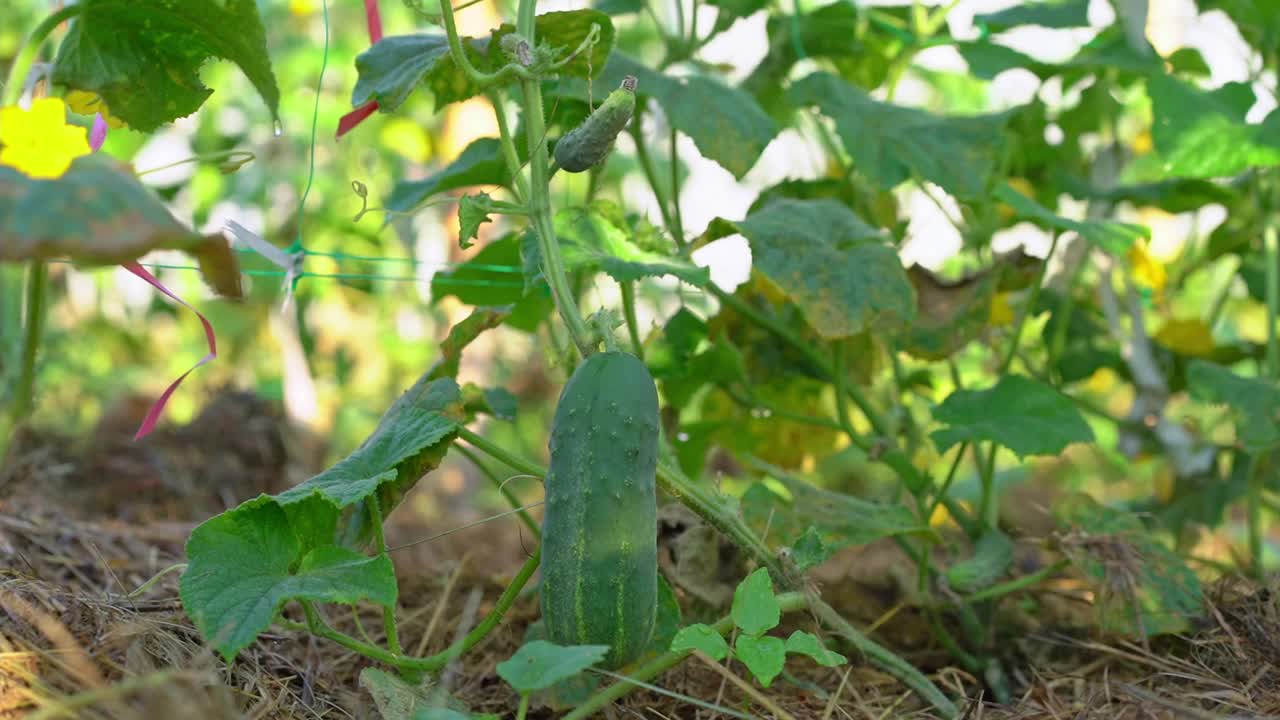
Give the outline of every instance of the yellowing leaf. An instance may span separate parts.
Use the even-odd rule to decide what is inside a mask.
[[[1012,177],[1007,180],[1008,184],[1022,194],[1029,197],[1035,197],[1035,189],[1027,179],[1019,177]],[[1003,221],[1008,222],[1012,220],[1017,216],[1017,212],[1007,204],[1002,202],[997,205],[997,211]]]
[[[89,116],[100,113],[109,128],[118,129],[128,127],[121,119],[112,115],[105,101],[96,93],[75,89],[68,91],[64,98],[68,108],[77,114]]]
[[[1090,377],[1085,386],[1089,392],[1094,394],[1103,395],[1110,393],[1117,385],[1119,381],[1119,377],[1115,370],[1109,367],[1102,367],[1095,371]]]
[[[993,326],[1006,326],[1011,325],[1014,319],[1014,315],[1009,303],[1008,293],[997,293],[992,299],[989,314],[989,323]]]
[[[1210,328],[1201,320],[1197,318],[1191,319],[1171,319],[1156,333],[1155,340],[1169,349],[1184,355],[1204,357],[1209,355],[1213,352],[1215,345]]]

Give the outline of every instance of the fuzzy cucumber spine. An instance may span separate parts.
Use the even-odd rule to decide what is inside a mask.
[[[637,79],[633,76],[627,76],[620,87],[609,94],[603,103],[577,127],[562,137],[555,145],[554,156],[559,168],[572,173],[582,172],[602,162],[612,149],[616,138],[626,126],[634,113],[636,101],[635,94]]]
[[[653,632],[657,606],[656,489],[655,485],[658,443],[658,398],[653,378],[641,360],[625,352],[603,352],[586,357],[566,383],[554,416],[550,444],[550,466],[545,481],[545,512],[542,531],[542,572],[541,607],[548,639],[560,645],[601,644],[611,646],[603,665],[613,670],[635,659],[645,650]]]

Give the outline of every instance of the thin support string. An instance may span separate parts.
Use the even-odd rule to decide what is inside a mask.
[[[322,97],[324,75],[326,71],[329,57],[330,30],[327,0],[322,0],[323,39],[322,62],[317,82],[309,142],[309,167],[307,179],[298,207],[298,233],[288,250],[289,254],[309,254],[303,243],[303,228],[305,217],[305,207],[314,183],[319,110]],[[290,291],[296,290],[297,284],[307,272],[300,267],[292,279]]]

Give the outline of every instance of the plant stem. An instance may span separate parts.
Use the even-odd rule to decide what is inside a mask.
[[[835,381],[835,375],[831,367],[812,347],[779,321],[762,313],[737,297],[713,284],[706,288],[723,303],[729,306],[750,321],[762,328],[770,331],[802,353],[809,362],[823,374]],[[845,392],[867,419],[878,435],[887,436],[889,427],[879,412],[875,410],[857,387],[846,383],[844,388]],[[860,441],[869,447],[870,443],[864,439]]]
[[[1036,282],[1031,288],[1031,292],[1014,328],[1010,342],[1001,363],[998,374],[1002,377],[1008,373],[1017,354],[1021,336],[1029,317],[1034,311],[1044,284],[1050,260],[1056,252],[1061,234],[1054,232],[1048,253],[1040,267]],[[981,483],[980,520],[989,528],[997,528],[999,521],[999,499],[994,483],[996,460],[999,447],[998,443],[991,442],[985,464],[980,467]]]
[[[332,641],[355,652],[403,671],[418,672],[433,672],[445,667],[461,654],[480,644],[501,621],[539,565],[541,551],[540,547],[526,561],[514,579],[504,590],[494,607],[481,623],[471,630],[463,639],[437,654],[423,658],[415,658],[388,651],[371,644],[363,642],[330,626],[318,615],[312,602],[305,600],[299,600],[307,619],[307,629],[315,635]]]
[[[493,107],[500,135],[500,144],[510,173],[515,184],[515,190],[518,201],[523,204],[527,204],[530,191],[528,181],[522,169],[510,130],[505,110],[503,106],[501,93],[496,89],[492,89],[485,93]]]
[[[459,429],[459,437],[490,456],[516,470],[540,478],[545,477],[546,469],[531,461],[527,460],[507,451],[494,443],[464,427]]]
[[[594,695],[565,716],[562,720],[580,720],[588,717],[636,688],[636,686],[624,680],[613,684]],[[641,682],[646,681],[673,667],[689,657],[693,651],[685,650],[682,651],[669,651],[630,671],[623,670],[619,673]],[[803,593],[790,592],[777,595],[777,599],[782,612],[792,612],[806,607],[808,602]],[[725,616],[710,626],[721,636],[727,635],[733,628],[732,616]]]
[[[524,81],[535,78],[525,67],[515,63],[508,63],[497,71],[490,73],[483,72],[477,69],[466,55],[457,31],[451,0],[440,0],[441,16],[446,32],[451,55],[456,65],[460,68],[470,81],[483,88],[494,86],[518,76]],[[526,3],[522,0],[521,9]],[[532,44],[532,36],[528,37]]]
[[[1031,587],[1049,578],[1067,568],[1072,563],[1067,559],[1062,559],[1033,573],[1020,577],[1010,581],[989,587],[965,598],[970,604],[1003,596]]]
[[[620,283],[622,304],[630,338],[635,354],[642,362],[645,358],[643,344],[639,332],[639,327],[636,312],[634,281],[625,281]]]
[[[10,67],[3,93],[0,97],[0,106],[10,106],[18,104],[28,74],[45,40],[60,24],[80,14],[83,6],[79,3],[65,6],[44,18],[29,34],[24,44],[15,57]]]
[[[1277,227],[1280,223],[1279,217],[1268,224],[1264,230],[1264,255],[1266,286],[1267,318],[1267,362],[1268,372],[1272,380],[1280,380],[1280,341],[1277,337],[1277,325],[1280,320],[1280,239]]]
[[[1264,487],[1263,470],[1266,464],[1267,453],[1261,452],[1251,456],[1248,474],[1248,504],[1247,513],[1248,543],[1250,558],[1250,574],[1260,580],[1263,576],[1262,555],[1263,551],[1262,504],[1261,498]]]
[[[656,172],[643,137],[642,126],[643,113],[636,113],[629,125],[629,131],[633,138],[639,163],[654,195],[664,224],[672,234],[678,249],[684,250],[684,239],[682,235],[675,234],[674,229],[676,225],[671,215],[667,200],[659,184]]]
[[[522,692],[517,714],[517,720],[525,720],[526,715],[530,704],[530,693],[523,693]]]
[[[527,135],[530,150],[531,186],[528,202],[539,244],[543,274],[549,285],[558,311],[569,330],[572,339],[582,357],[588,357],[594,350],[593,336],[580,314],[575,298],[569,287],[553,225],[550,205],[548,155],[544,141],[545,123],[542,105],[541,85],[535,80],[525,80],[521,83],[524,94],[524,107]]]
[[[375,542],[375,548],[378,555],[383,556],[388,555],[384,532],[383,519],[379,501],[376,493],[369,496],[366,506],[369,516]],[[383,608],[383,618],[384,632],[389,650],[399,656],[403,651],[399,640],[395,612],[395,604]]]
[[[29,264],[26,293],[26,314],[22,361],[15,399],[11,411],[12,423],[17,425],[26,419],[33,407],[37,355],[43,334],[46,311],[48,276],[48,266],[44,261],[34,260]]]
[[[678,133],[674,125],[669,123],[670,157],[670,166],[671,200],[673,227],[672,231],[677,242],[677,246],[683,248],[685,244],[684,229],[680,204],[678,141]],[[682,0],[676,0],[677,7],[680,7]]]
[[[478,457],[470,450],[460,445],[455,444],[454,448],[477,467],[493,484],[515,510],[522,521],[533,533],[536,538],[541,539],[540,529],[537,523],[518,500],[491,469],[480,461]]]

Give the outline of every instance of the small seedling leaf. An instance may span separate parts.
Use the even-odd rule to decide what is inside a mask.
[[[724,659],[729,654],[729,647],[722,636],[711,627],[700,623],[681,628],[671,643],[670,649],[675,652],[698,650],[718,661]]]
[[[759,568],[744,579],[735,590],[731,613],[735,625],[744,633],[751,635],[759,635],[776,626],[780,620],[780,606],[774,593],[770,576],[766,568]]]
[[[786,647],[784,641],[780,638],[772,636],[739,635],[735,642],[735,656],[748,668],[763,687],[769,687],[772,681],[782,670],[785,663]]]
[[[574,676],[603,659],[609,648],[604,645],[560,646],[547,641],[538,640],[525,644],[511,658],[497,665],[498,674],[520,693],[529,693],[548,688],[557,683]]]
[[[829,649],[813,634],[796,629],[787,639],[785,645],[786,652],[790,654],[800,654],[808,656],[821,665],[827,667],[832,667],[843,664],[848,661],[846,657]]]

